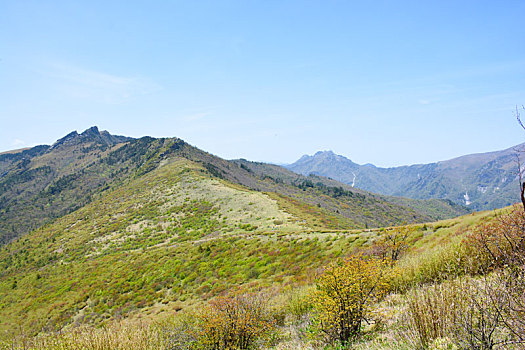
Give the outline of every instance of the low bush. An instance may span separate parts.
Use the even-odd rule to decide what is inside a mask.
[[[214,300],[197,315],[200,328],[198,334],[199,344],[204,349],[246,349],[253,348],[259,340],[263,340],[269,335],[275,326],[275,321],[266,309],[266,304],[261,295],[251,294],[245,294],[226,297],[221,297]]]
[[[272,341],[272,337],[276,335],[276,321],[268,307],[267,300],[263,294],[247,293],[245,294],[238,294],[216,298],[198,310],[188,314],[179,316],[177,320],[173,322],[171,327],[165,327],[165,332],[170,334],[168,342],[170,350],[189,349],[217,350],[222,349],[253,349]]]
[[[418,228],[414,226],[404,225],[406,226],[399,226],[385,229],[377,233],[381,235],[374,243],[371,248],[371,253],[380,258],[389,260],[392,265],[406,252],[409,247],[409,238]]]
[[[504,326],[510,334],[512,343],[525,344],[525,213],[521,205],[514,205],[511,209],[500,214],[491,221],[478,226],[474,232],[468,236],[466,243],[471,249],[472,254],[476,256],[477,263],[476,267],[478,272],[484,274],[491,273],[492,282],[486,285],[487,292],[491,297],[497,312],[501,315]]]
[[[313,301],[315,312],[315,322],[320,332],[324,334],[327,341],[332,342],[338,342],[343,345],[356,338],[361,332],[362,323],[372,318],[372,305],[383,297],[390,290],[393,272],[386,260],[368,259],[357,256],[351,256],[345,260],[330,264],[319,277],[316,283],[316,289],[313,294]]]
[[[288,293],[287,298],[286,304],[284,307],[286,313],[290,318],[292,322],[297,322],[308,316],[311,312],[313,308],[313,305],[311,297],[313,290],[312,286],[304,286],[295,289]]]
[[[474,256],[477,263],[475,267],[476,272],[485,273],[498,269],[505,268],[510,268],[519,270],[525,263],[525,214],[521,205],[514,205],[511,209],[501,214],[491,221],[482,224],[476,227],[471,234],[468,235],[464,243],[469,250],[470,255]]]

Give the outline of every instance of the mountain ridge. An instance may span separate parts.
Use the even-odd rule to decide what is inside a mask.
[[[525,143],[502,150],[466,155],[438,162],[385,168],[369,164],[360,165],[341,155],[337,155],[331,151],[320,151],[311,156],[305,155],[295,162],[284,166],[289,169],[305,175],[314,174],[326,176],[368,191],[385,195],[399,196],[417,199],[449,199],[456,203],[466,205],[475,210],[495,209],[509,205],[519,200],[514,187],[518,188],[517,179],[517,166],[514,162],[516,150],[525,148]]]
[[[14,154],[0,155],[0,245],[5,243],[84,206],[106,190],[148,173],[173,157],[181,157],[200,164],[213,176],[255,191],[272,193],[284,205],[293,210],[302,212],[308,207],[312,212],[310,219],[329,228],[358,227],[389,225],[402,222],[426,221],[464,214],[465,210],[445,203],[407,202],[375,195],[323,177],[304,177],[279,166],[242,160],[228,161],[198,149],[177,138],[160,138],[144,137],[136,139],[99,132],[98,127],[92,127],[79,134],[75,131],[68,134],[50,146],[42,145]],[[424,211],[427,204],[432,210],[430,216]]]

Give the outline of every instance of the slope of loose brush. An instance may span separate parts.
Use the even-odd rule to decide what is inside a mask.
[[[36,271],[31,263],[7,272],[11,277],[20,278],[15,288],[8,281],[8,291],[2,280],[0,313],[9,320],[0,326],[7,330],[10,321],[23,324],[25,329],[37,329],[44,325],[61,326],[67,322],[98,323],[122,316],[145,317],[150,320],[161,319],[174,315],[176,310],[212,297],[225,289],[241,284],[248,287],[281,288],[289,282],[305,281],[309,285],[316,269],[358,249],[367,252],[371,244],[384,233],[385,227],[364,232],[332,232],[318,233],[305,228],[300,232],[295,219],[282,211],[264,194],[240,189],[209,177],[200,166],[182,159],[166,165],[146,177],[144,183],[153,184],[150,195],[142,193],[139,185],[135,193],[116,191],[110,196],[95,201],[92,205],[117,213],[112,217],[133,222],[131,230],[136,232],[137,226],[162,228],[170,220],[169,209],[151,217],[134,214],[127,219],[126,212],[134,205],[133,196],[157,197],[165,208],[182,203],[216,203],[236,198],[236,202],[216,213],[225,215],[228,234],[194,237],[193,242],[178,238],[173,242],[141,247],[124,247],[118,243],[94,253],[92,247],[97,244],[86,240],[86,249],[61,269],[51,264]],[[451,247],[473,227],[493,217],[497,212],[482,212],[444,221],[414,225],[412,233],[408,240],[409,250],[400,262],[402,274],[410,273],[409,264],[423,272],[428,272],[422,266],[426,260],[413,260],[422,255],[442,259],[437,262],[449,264],[456,257],[436,255],[436,249]],[[404,309],[404,296],[395,295],[379,305],[378,313],[388,321],[378,330],[365,330],[366,336],[357,348],[389,348],[388,342],[397,337],[400,318],[394,315]],[[258,213],[265,210],[283,224],[247,230],[236,227],[239,216],[251,217],[251,211],[239,210],[253,205]],[[305,340],[293,338],[293,332],[281,340],[297,346],[310,346]],[[23,297],[19,307],[5,298],[11,292]],[[74,212],[58,231],[76,223],[82,226]],[[53,291],[53,295],[38,299],[37,282],[40,290]],[[83,219],[97,220],[96,213],[82,212]],[[34,306],[49,304],[38,315],[32,312]],[[209,186],[217,187],[222,195],[210,195]],[[67,250],[67,237],[63,236],[61,245]],[[190,212],[199,212],[194,205],[187,205]],[[250,220],[253,226],[262,221],[256,217]],[[32,248],[27,240],[22,246],[37,250],[40,245]],[[42,240],[48,240],[47,232],[41,231]],[[54,319],[54,308],[63,309]],[[103,228],[105,223],[101,220],[93,224]],[[421,282],[404,279],[409,285]],[[303,327],[295,323],[285,327]],[[89,328],[83,336],[90,336]],[[24,316],[33,322],[24,322]],[[400,344],[405,349],[410,344]],[[286,300],[294,297],[283,295]],[[121,195],[132,198],[120,199]],[[434,278],[429,275],[428,283]],[[273,231],[278,226],[280,231]]]
[[[284,200],[299,202],[304,206],[307,213],[313,205],[321,208],[332,220],[323,224],[330,229],[345,228],[358,228],[379,227],[399,224],[403,222],[409,223],[430,221],[462,215],[469,211],[464,208],[445,201],[435,200],[428,201],[382,196],[363,191],[325,177],[312,175],[308,176],[299,175],[279,166],[263,163],[235,159],[234,163],[238,164],[241,170],[252,175],[248,180],[240,176],[236,176],[235,180],[251,188],[276,193]],[[309,216],[305,215],[305,219]]]
[[[367,242],[369,234],[347,232],[317,233],[293,216],[279,208],[279,204],[264,193],[249,190],[213,177],[199,164],[180,157],[164,162],[155,170],[130,182],[101,193],[92,203],[3,247],[0,253],[1,278],[0,283],[0,330],[19,328],[33,331],[48,327],[60,327],[69,322],[98,322],[134,312],[168,312],[208,298],[230,288],[255,282],[267,286],[293,278],[304,278],[317,268]]]

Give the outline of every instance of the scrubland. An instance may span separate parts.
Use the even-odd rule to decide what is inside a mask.
[[[342,229],[344,223],[330,224],[330,218],[304,204],[270,193],[251,191],[203,173],[192,163],[178,160],[159,167],[155,172],[113,190],[74,212],[4,247],[0,251],[0,314],[1,348],[6,349],[430,349],[521,349],[525,340],[525,273],[524,268],[525,236],[525,218],[521,207],[516,206],[496,211],[475,213],[443,221],[369,229]]]

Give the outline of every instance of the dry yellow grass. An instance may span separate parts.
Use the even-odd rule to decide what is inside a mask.
[[[124,322],[116,322],[100,328],[84,326],[53,333],[49,333],[41,334],[33,338],[17,337],[0,342],[0,350],[96,350],[151,350],[164,349],[166,344],[166,339],[160,329],[153,325],[147,324]]]

